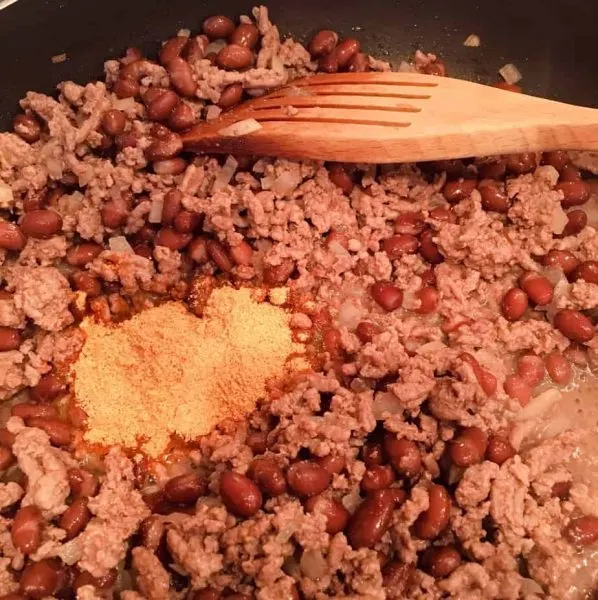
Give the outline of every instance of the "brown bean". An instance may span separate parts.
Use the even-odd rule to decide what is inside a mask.
[[[41,126],[38,120],[32,114],[18,114],[13,120],[13,130],[18,136],[26,142],[31,144],[37,142],[41,136]]]
[[[580,547],[587,546],[598,541],[598,517],[591,515],[587,515],[572,519],[565,529],[565,537],[574,545]]]
[[[11,433],[5,426],[4,428],[0,428],[0,446],[10,449],[12,449],[12,447],[16,438],[15,434]]]
[[[330,181],[340,188],[345,195],[349,195],[354,189],[354,182],[345,168],[341,163],[331,163],[328,167],[328,173]]]
[[[16,548],[25,554],[30,554],[35,552],[40,546],[42,539],[42,532],[45,525],[45,522],[39,508],[34,505],[29,505],[19,508],[15,514],[11,529],[11,539]]]
[[[424,552],[421,561],[423,570],[435,578],[444,578],[451,574],[461,563],[461,557],[457,549],[452,546],[439,547],[431,548]]]
[[[589,318],[579,311],[570,309],[560,309],[554,316],[554,325],[561,333],[574,342],[585,343],[591,340],[594,336],[594,329],[592,323]]]
[[[139,532],[143,546],[154,552],[157,551],[163,538],[165,531],[165,526],[161,519],[157,516],[153,515],[143,520],[139,528]]]
[[[486,451],[486,459],[500,465],[501,465],[509,459],[515,456],[516,452],[507,437],[499,435],[492,435],[489,440]]]
[[[395,481],[394,471],[390,465],[378,465],[370,468],[366,470],[361,481],[361,490],[366,493],[387,488]]]
[[[306,512],[323,514],[326,519],[326,532],[330,535],[334,535],[344,530],[350,518],[350,513],[341,502],[334,498],[329,498],[318,494],[307,499],[305,503],[305,508]]]
[[[450,446],[450,456],[453,463],[460,467],[469,467],[482,461],[488,444],[488,438],[484,431],[477,427],[468,427],[461,431],[459,435],[455,437]]]
[[[414,525],[415,532],[418,537],[429,540],[437,537],[445,529],[449,522],[451,503],[450,496],[446,489],[442,486],[437,484],[432,484],[428,490],[429,496],[429,508],[419,516]]]
[[[180,233],[191,233],[200,225],[202,218],[200,214],[185,210],[181,210],[176,215],[174,221],[174,229]]]
[[[417,237],[409,234],[398,234],[384,240],[383,239],[382,248],[390,260],[396,260],[407,254],[413,254],[418,250],[419,244]]]
[[[325,456],[316,458],[316,462],[323,468],[331,475],[338,474],[342,472],[346,465],[346,460],[344,456],[337,454],[330,454]]]
[[[179,57],[186,47],[189,41],[189,38],[185,36],[176,36],[166,41],[161,47],[159,53],[159,62],[164,66],[168,66],[172,60]]]
[[[239,244],[230,247],[229,254],[234,263],[237,265],[251,266],[253,259],[253,249],[246,241],[242,240]]]
[[[429,268],[420,275],[422,282],[422,286],[428,286],[432,287],[436,285],[436,278],[434,268]]]
[[[454,212],[450,209],[452,208],[442,206],[434,208],[430,211],[430,217],[441,222],[446,223],[451,223],[453,224],[457,222],[457,219]]]
[[[163,246],[173,250],[181,250],[187,246],[192,239],[192,235],[188,233],[180,233],[169,227],[162,227],[156,234],[154,241],[154,246]]]
[[[58,397],[66,391],[66,382],[64,378],[55,373],[49,373],[41,377],[37,385],[31,388],[30,395],[33,400],[37,402],[50,402]]]
[[[320,465],[315,462],[306,460],[296,462],[290,465],[286,474],[289,487],[296,495],[303,497],[307,497],[321,493],[330,485],[331,479],[331,475]]]
[[[566,385],[571,382],[573,374],[571,365],[568,360],[565,359],[561,353],[557,351],[554,351],[545,357],[546,370],[553,382],[559,385]]]
[[[327,248],[330,248],[333,242],[341,246],[347,251],[349,247],[349,240],[348,235],[338,230],[331,230],[326,237],[325,242]]]
[[[175,107],[180,102],[179,98],[175,92],[169,89],[149,88],[154,93],[146,93],[144,100],[147,105],[147,118],[153,121],[162,121],[167,119]]]
[[[15,458],[10,449],[2,446],[0,446],[0,471],[4,471],[13,463]]]
[[[591,261],[585,261],[580,264],[575,271],[574,277],[577,281],[577,279],[581,279],[589,283],[598,284],[598,261],[589,260]]]
[[[262,502],[262,495],[257,485],[247,477],[238,473],[231,471],[224,471],[220,478],[219,491],[223,502],[228,510],[236,516],[248,518],[252,516],[261,508]]]
[[[492,396],[496,392],[497,386],[497,381],[494,375],[481,367],[476,359],[470,353],[461,353],[459,356],[460,359],[471,367],[480,386],[487,396]]]
[[[169,175],[174,176],[183,173],[187,167],[187,162],[181,157],[167,159],[153,162],[152,165],[153,170],[156,174],[163,175]]]
[[[554,167],[558,172],[570,162],[569,157],[567,153],[563,151],[558,150],[556,151],[543,152],[541,162],[544,165],[549,165]]]
[[[191,64],[193,64],[204,58],[210,40],[206,35],[202,34],[200,35],[189,38],[188,42],[182,54]]]
[[[227,273],[232,271],[233,265],[225,249],[221,243],[215,240],[207,240],[207,251],[209,256],[219,269]]]
[[[117,98],[122,99],[132,97],[136,97],[139,93],[140,90],[139,85],[134,79],[127,77],[121,77],[114,82],[112,89]]]
[[[172,158],[179,154],[183,148],[183,144],[180,136],[173,132],[162,126],[156,126],[153,131],[154,139],[149,146],[145,150],[145,155],[148,160],[153,161],[168,159]]]
[[[240,83],[234,83],[229,85],[223,90],[217,103],[218,106],[223,109],[227,109],[237,104],[241,101],[243,94],[243,85]]]
[[[177,214],[181,210],[183,194],[179,189],[172,189],[167,192],[164,197],[162,215],[161,221],[163,225],[172,225]]]
[[[248,432],[245,443],[247,444],[254,454],[262,454],[266,452],[268,445],[268,436],[267,432],[263,431],[252,431]]]
[[[379,329],[373,323],[367,322],[360,322],[356,329],[356,334],[362,343],[368,343],[372,341],[374,336],[379,333]]]
[[[21,332],[17,329],[12,328],[3,326],[0,326],[0,352],[5,352],[13,350],[17,350],[20,346],[22,341],[22,337]]]
[[[403,300],[403,292],[396,286],[387,282],[377,282],[371,286],[370,293],[375,302],[386,311],[389,312],[393,311],[401,307]]]
[[[332,52],[319,58],[318,63],[318,70],[327,73],[336,73],[339,69],[339,67],[336,52],[334,49]]]
[[[115,109],[110,109],[103,114],[100,123],[103,130],[107,135],[114,137],[124,132],[126,125],[126,116],[122,111]]]
[[[287,485],[283,471],[275,460],[270,458],[260,458],[254,460],[251,464],[248,473],[250,477],[254,480],[262,491],[270,496],[274,497],[286,493],[287,489]]]
[[[459,202],[469,197],[477,185],[477,180],[473,179],[465,179],[461,178],[456,180],[447,182],[443,187],[442,192],[446,200],[450,202]]]
[[[74,500],[65,512],[61,516],[59,523],[59,527],[66,531],[66,540],[71,540],[81,533],[91,519],[91,514],[87,505],[87,498],[79,498]]]
[[[23,233],[28,236],[42,239],[51,237],[59,232],[62,228],[62,217],[56,212],[52,210],[46,210],[42,209],[28,212],[22,218],[20,226]]]
[[[510,321],[517,321],[524,315],[528,307],[529,303],[527,294],[519,288],[510,288],[501,300],[501,310],[504,318]]]
[[[217,65],[223,69],[232,70],[242,70],[251,66],[254,61],[254,54],[249,48],[234,44],[229,44],[218,52],[216,59]]]
[[[56,418],[58,414],[55,407],[53,405],[45,404],[21,403],[12,406],[11,411],[11,415],[14,416],[19,417],[25,420],[32,418]]]
[[[544,378],[544,365],[542,359],[537,356],[528,354],[520,357],[518,361],[517,372],[532,388],[536,387]]]
[[[580,181],[582,180],[581,172],[578,168],[570,164],[564,166],[559,173],[559,182]]]
[[[77,467],[68,469],[67,475],[72,494],[75,499],[91,497],[97,493],[99,485],[97,477],[88,471]]]
[[[203,31],[207,37],[211,40],[226,38],[232,35],[235,29],[235,26],[232,20],[223,15],[215,15],[204,20],[203,25]]]
[[[423,69],[424,73],[429,75],[433,75],[442,77],[446,76],[446,68],[443,62],[438,60],[428,63]]]
[[[429,314],[435,312],[438,304],[439,296],[438,291],[433,287],[424,287],[415,293],[415,297],[420,301],[420,306],[414,310],[421,314]]]
[[[487,184],[479,186],[479,191],[481,199],[482,208],[487,211],[492,211],[500,213],[507,213],[510,207],[510,201],[503,187],[498,185],[493,185]]]
[[[189,594],[186,598],[186,600],[221,600],[222,596],[221,592],[216,590],[212,588],[202,588],[204,589],[194,591]],[[235,596],[245,596],[240,594],[239,594]],[[227,596],[227,600],[231,597]],[[245,600],[243,598],[237,600]]]
[[[88,418],[87,413],[71,399],[67,404],[67,413],[66,417],[68,422],[76,428],[82,428],[86,426]]]
[[[398,473],[408,477],[414,477],[421,471],[421,454],[416,444],[412,440],[402,439],[397,439],[396,434],[387,431],[384,437],[384,451],[390,462],[394,468]]]
[[[19,251],[26,245],[26,237],[19,226],[13,223],[2,221],[0,221],[0,248],[8,250]]]
[[[362,458],[367,468],[371,468],[377,466],[382,465],[385,461],[382,444],[379,442],[368,442],[363,446],[362,451]]]
[[[506,160],[506,166],[508,171],[514,174],[519,175],[533,171],[537,165],[535,153],[522,153],[520,154],[509,155]]]
[[[424,229],[424,220],[421,212],[403,212],[394,220],[394,229],[395,233],[399,234],[415,236],[419,235]]]
[[[553,286],[547,278],[535,272],[525,272],[519,279],[520,286],[534,304],[541,306],[549,304],[552,300],[553,296]]]
[[[94,260],[103,250],[102,246],[95,243],[87,242],[69,248],[66,255],[66,261],[69,265],[83,267]]]
[[[246,47],[252,50],[256,47],[260,37],[258,28],[254,25],[250,23],[242,23],[236,27],[230,38],[230,43],[236,45]]]
[[[171,112],[168,118],[168,123],[171,128],[178,131],[186,129],[195,124],[196,120],[196,115],[194,109],[184,102],[180,102]]]
[[[356,509],[349,521],[346,534],[351,546],[355,549],[364,547],[369,549],[378,543],[390,525],[392,515],[395,505],[395,499],[393,493],[388,489],[374,492],[368,495]]]
[[[264,270],[263,275],[264,282],[270,285],[280,285],[286,283],[293,273],[295,269],[295,263],[291,260],[284,260],[280,265],[266,267]]]
[[[52,596],[60,585],[61,573],[55,562],[50,559],[45,559],[38,562],[30,562],[23,571],[20,582],[20,591],[25,594],[30,598],[36,600]]]
[[[583,210],[577,209],[578,210],[573,210],[566,213],[567,219],[567,223],[562,233],[563,236],[567,236],[576,235],[582,231],[586,226],[588,222],[587,214]]]
[[[68,425],[62,421],[56,418],[44,417],[33,417],[26,420],[29,427],[36,427],[43,430],[49,436],[51,444],[58,446],[65,446],[70,444],[72,438],[71,431]]]
[[[367,72],[369,69],[369,61],[366,53],[358,52],[351,58],[347,66],[347,72]]]
[[[420,253],[425,260],[434,265],[439,264],[445,260],[442,254],[441,254],[437,245],[433,240],[434,235],[431,229],[427,229],[420,235]]]
[[[503,178],[506,172],[506,160],[502,159],[491,159],[493,160],[486,161],[478,165],[478,174],[481,179],[499,179]]]
[[[102,208],[101,212],[102,222],[104,226],[112,229],[116,229],[125,223],[127,219],[128,213],[127,207],[124,201],[115,201],[113,200],[106,203]]]
[[[414,571],[414,567],[412,565],[406,564],[398,560],[393,560],[385,564],[382,570],[383,582],[384,589],[392,589],[397,598],[403,598],[411,576]]]
[[[94,577],[87,571],[82,571],[77,574],[73,583],[73,588],[76,590],[81,587],[88,585],[90,585],[100,590],[106,590],[112,588],[115,584],[117,579],[118,573],[115,569],[113,569],[103,576],[98,578]]]
[[[562,192],[564,196],[561,202],[563,208],[569,208],[571,207],[585,204],[589,199],[590,193],[590,189],[587,183],[583,181],[562,181],[557,183],[554,189]]]
[[[180,57],[174,57],[169,63],[167,68],[171,84],[180,95],[186,97],[193,97],[197,88],[197,84],[194,79],[191,67],[187,61]]]
[[[201,495],[205,495],[207,488],[206,482],[196,473],[192,472],[177,476],[169,480],[164,487],[164,491],[167,499],[176,504],[185,504],[189,505],[195,503]]]
[[[341,69],[347,66],[353,57],[360,52],[361,46],[359,41],[354,38],[348,38],[337,44],[335,51],[338,65]]]
[[[518,375],[509,375],[505,378],[504,385],[504,391],[512,398],[518,400],[521,406],[525,406],[531,398],[534,389],[529,385],[525,379]]]
[[[309,45],[309,52],[313,58],[318,58],[330,54],[336,46],[338,42],[338,37],[337,33],[331,30],[320,30],[313,37]]]
[[[570,251],[562,250],[551,250],[543,257],[543,265],[554,267],[561,269],[566,276],[573,273],[579,264],[578,260]]]
[[[207,244],[206,238],[198,237],[192,240],[187,247],[187,253],[190,258],[195,262],[199,264],[207,263],[208,259]]]

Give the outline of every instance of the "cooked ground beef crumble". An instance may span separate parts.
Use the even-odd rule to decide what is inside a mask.
[[[353,598],[572,599],[590,597],[597,585],[598,508],[591,471],[595,419],[554,428],[545,418],[596,364],[595,312],[598,305],[597,193],[589,172],[598,173],[598,160],[590,154],[554,152],[416,165],[323,164],[263,158],[194,156],[184,153],[177,132],[249,97],[316,71],[390,69],[390,65],[361,53],[357,40],[339,40],[334,31],[319,32],[307,49],[291,39],[283,41],[262,6],[236,24],[222,16],[206,20],[202,36],[181,32],[163,45],[158,63],[130,48],[122,59],[105,62],[106,82],[60,84],[57,98],[29,91],[11,133],[0,133],[0,275],[0,384],[4,428],[0,430],[0,592],[2,599],[51,598],[158,600]],[[166,299],[181,300],[199,317],[208,290],[226,282],[263,288],[288,287],[291,324],[315,351],[317,370],[286,382],[244,422],[225,423],[195,444],[174,447],[165,461],[149,462],[130,449],[90,449],[82,440],[86,417],[69,393],[67,370],[85,342],[78,325],[85,313],[115,323]],[[444,76],[445,68],[435,55],[417,52],[413,69]]]

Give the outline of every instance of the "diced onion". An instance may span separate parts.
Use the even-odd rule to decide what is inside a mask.
[[[126,97],[128,98],[116,99],[113,102],[113,108],[123,111],[134,110],[136,103],[134,97]]]
[[[341,500],[342,503],[349,512],[353,513],[361,501],[361,495],[360,497],[359,487],[355,486],[353,490],[343,497]]]
[[[562,394],[558,389],[551,388],[539,394],[535,397],[531,399],[529,403],[520,411],[515,416],[513,420],[519,422],[533,419],[535,420],[543,415],[553,406],[562,399]]]
[[[134,254],[134,250],[124,236],[116,236],[109,239],[108,242],[109,247],[111,251],[125,253]]]
[[[234,137],[246,135],[252,133],[261,129],[263,127],[255,119],[249,118],[250,119],[245,119],[235,123],[218,131],[219,134],[225,136],[230,136]]]
[[[220,115],[222,111],[222,109],[216,105],[209,105],[206,111],[206,120],[209,120],[208,121],[217,119]]]
[[[383,420],[385,415],[390,414],[397,414],[402,413],[403,409],[398,398],[390,392],[381,392],[376,395],[372,404],[372,413],[376,420]]]
[[[160,223],[162,219],[163,205],[164,200],[163,197],[156,197],[152,199],[152,203],[149,215],[147,220],[151,223]]]
[[[268,190],[272,189],[274,181],[274,178],[271,176],[264,176],[260,181],[262,189],[263,190]]]
[[[327,563],[322,554],[319,550],[307,550],[303,552],[300,561],[300,566],[301,570],[305,576],[313,581],[317,581],[325,576],[328,570]]]
[[[213,192],[221,190],[225,188],[230,182],[238,166],[238,161],[231,155],[229,155],[226,160],[222,168],[219,172],[214,182],[212,190]]]
[[[398,68],[398,72],[406,72],[404,73],[416,72],[416,70],[415,66],[405,61],[401,61]]]
[[[554,234],[561,234],[567,224],[568,220],[566,214],[560,205],[554,208],[551,225],[551,229]]]
[[[55,64],[64,63],[67,59],[67,54],[65,53],[60,53],[62,54],[58,54],[51,57],[51,62]]]
[[[470,47],[479,47],[481,44],[480,38],[478,35],[474,34],[470,34],[465,40],[463,43],[463,46]]]
[[[338,320],[340,324],[351,330],[355,329],[361,320],[362,316],[361,310],[352,303],[348,301],[344,301],[339,308]]]
[[[13,195],[11,187],[5,183],[0,182],[0,208],[11,208],[13,201]]]
[[[511,84],[515,84],[522,79],[522,75],[515,65],[511,63],[508,63],[499,69],[500,74],[507,83]]]
[[[272,190],[278,195],[286,196],[293,192],[301,182],[302,179],[300,173],[293,171],[285,171],[275,179]]]
[[[218,54],[219,51],[227,45],[227,41],[223,39],[218,39],[208,44],[206,48],[204,56],[205,56],[211,53]]]
[[[272,58],[271,63],[271,69],[278,73],[284,73],[285,69],[285,68],[284,64],[282,60],[279,56],[275,54]]]
[[[180,29],[177,33],[177,37],[190,37],[191,32],[190,29]]]

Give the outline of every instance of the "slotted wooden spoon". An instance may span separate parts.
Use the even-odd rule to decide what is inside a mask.
[[[336,161],[381,163],[421,161],[559,149],[598,150],[598,110],[561,103],[456,79],[411,73],[344,73],[314,76],[295,81],[265,96],[244,103],[213,121],[196,125],[182,135],[185,149],[201,152],[261,155]],[[231,134],[231,130],[243,129],[246,124],[230,127],[248,119],[253,119],[261,125],[260,129],[244,135]]]

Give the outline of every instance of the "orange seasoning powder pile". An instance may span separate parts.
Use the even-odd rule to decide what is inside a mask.
[[[307,368],[307,363],[300,355],[304,349],[293,341],[288,314],[281,308],[254,300],[251,290],[225,287],[212,291],[202,319],[190,314],[182,305],[172,302],[148,309],[118,326],[106,326],[87,319],[82,325],[88,337],[74,369],[76,398],[88,416],[87,441],[104,445],[119,444],[129,448],[138,446],[150,456],[157,456],[166,449],[172,433],[190,441],[210,432],[215,425],[227,418],[240,418],[253,410],[258,400],[266,396],[266,385],[269,380],[282,378],[288,372]]]

